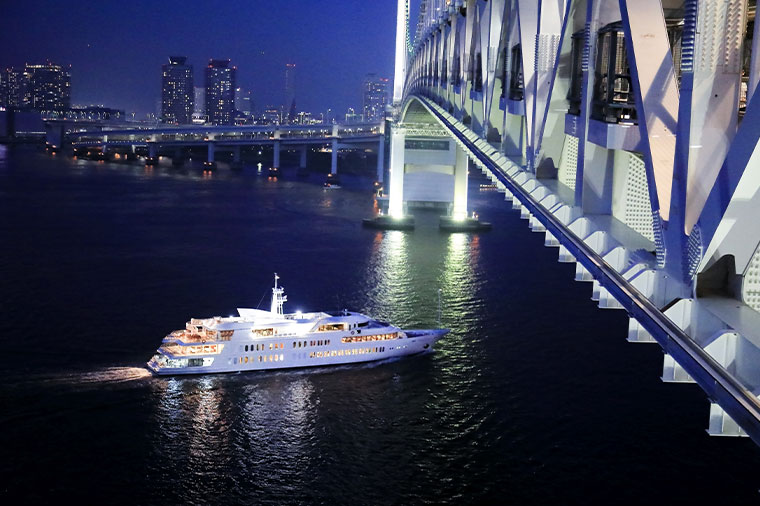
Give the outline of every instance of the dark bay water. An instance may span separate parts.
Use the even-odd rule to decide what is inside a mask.
[[[495,229],[480,235],[438,233],[435,214],[418,213],[419,228],[411,233],[363,230],[359,219],[373,214],[369,180],[347,176],[343,190],[323,191],[317,176],[301,181],[290,170],[277,182],[258,175],[254,168],[205,174],[200,170],[77,161],[0,148],[0,314],[4,325],[0,396],[0,499],[32,503],[77,500],[85,504],[193,504],[236,503],[265,504],[751,504],[760,502],[760,453],[750,440],[707,437],[708,401],[697,386],[661,384],[662,351],[655,345],[626,344],[626,313],[599,310],[590,299],[591,284],[573,282],[574,265],[556,263],[556,256],[496,192],[479,192],[477,179],[471,182],[471,204]],[[443,291],[443,325],[452,329],[433,354],[377,364],[298,371],[152,379],[142,367],[167,331],[182,327],[189,317],[233,314],[236,307],[266,304],[274,271],[287,289],[289,310],[356,309],[407,327],[436,326],[437,288]]]

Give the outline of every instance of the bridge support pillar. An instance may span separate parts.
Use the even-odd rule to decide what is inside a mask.
[[[233,149],[233,162],[238,165],[241,161],[241,147],[236,145]]]
[[[385,152],[385,140],[384,136],[381,136],[378,143],[377,162],[377,176],[376,180],[378,183],[382,183],[384,179],[384,170],[385,160],[384,156]]]
[[[300,155],[299,168],[301,169],[305,169],[307,164],[307,146],[305,145],[301,147]]]
[[[208,142],[207,147],[207,160],[204,164],[204,167],[208,169],[212,169],[216,168],[215,155],[215,149],[216,147],[215,142]]]
[[[158,165],[158,155],[157,157],[158,149],[158,145],[154,142],[149,142],[147,146],[148,146],[148,156],[145,163],[148,166]]]
[[[337,174],[338,152],[338,143],[337,139],[333,139],[332,142],[331,165],[331,174],[333,175]]]
[[[280,144],[279,140],[274,142],[273,151],[273,168],[278,169],[279,169],[280,165]]]
[[[468,179],[469,157],[461,147],[457,144],[456,149],[456,162],[454,170],[454,198],[452,214],[452,218],[456,220],[464,220],[468,216],[467,207],[467,193]]]
[[[389,215],[394,218],[400,218],[404,216],[403,207],[403,197],[405,152],[405,129],[397,126],[393,126],[391,131],[390,148],[390,161],[389,176],[390,180],[389,199]]]

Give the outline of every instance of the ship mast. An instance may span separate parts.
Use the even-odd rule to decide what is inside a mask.
[[[287,297],[284,293],[284,287],[282,286],[278,287],[277,282],[280,279],[276,272],[274,275],[274,286],[272,290],[272,295],[270,312],[279,315],[283,315],[283,304],[287,301]]]

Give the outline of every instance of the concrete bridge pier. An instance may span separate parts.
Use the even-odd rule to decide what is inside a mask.
[[[415,225],[413,216],[406,215],[403,202],[404,184],[406,128],[394,124],[391,128],[390,144],[389,187],[388,215],[380,215],[372,219],[363,220],[363,225],[367,227],[385,229],[413,229]]]
[[[457,144],[456,149],[456,162],[454,170],[454,199],[451,217],[455,220],[462,220],[468,217],[467,204],[467,196],[469,157],[461,147]]]
[[[405,128],[392,125],[390,144],[390,158],[389,177],[390,181],[389,196],[389,204],[388,213],[393,218],[400,219],[404,217],[403,198],[405,156]]]
[[[280,140],[275,140],[273,147],[273,161],[272,165],[269,170],[269,176],[275,177],[279,176],[280,170]]]
[[[209,142],[207,146],[207,160],[204,164],[204,169],[216,169],[215,154],[216,147],[215,142]]]
[[[45,123],[46,135],[46,149],[50,152],[57,152],[62,150],[65,139],[65,126],[62,124],[57,124]],[[8,114],[12,116],[12,113]]]
[[[377,160],[377,167],[376,186],[381,186],[384,180],[384,170],[385,160],[384,156],[385,148],[385,139],[382,135],[378,141]]]
[[[337,139],[332,139],[331,156],[331,169],[330,174],[334,176],[337,175],[338,153],[339,148]]]
[[[146,165],[153,166],[158,164],[158,145],[154,142],[148,142],[148,156],[146,159]]]
[[[337,138],[332,139],[331,156],[331,168],[330,172],[327,177],[325,184],[328,187],[338,185],[340,184],[340,178],[337,171],[339,146]]]

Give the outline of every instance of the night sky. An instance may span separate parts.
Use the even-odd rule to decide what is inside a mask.
[[[366,73],[373,72],[392,79],[395,35],[396,0],[350,0],[204,1],[81,1],[3,0],[0,4],[0,66],[4,67],[49,61],[72,66],[72,104],[100,104],[136,112],[141,116],[155,111],[160,94],[161,67],[169,55],[185,55],[194,66],[195,86],[203,86],[203,69],[209,58],[229,58],[238,68],[238,85],[250,89],[257,111],[269,104],[280,105],[284,99],[284,68],[286,63],[297,64],[296,98],[298,109],[318,113],[330,108],[342,115],[348,107],[361,107],[361,83]]]

